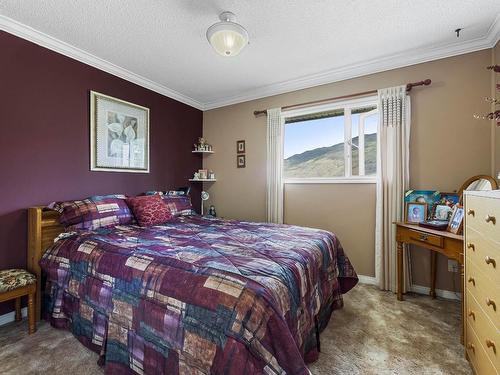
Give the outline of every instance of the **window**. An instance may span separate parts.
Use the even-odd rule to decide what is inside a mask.
[[[344,182],[356,180],[362,182],[373,182],[376,175],[377,161],[377,139],[378,117],[376,98],[356,100],[324,106],[285,112],[284,141],[284,153],[283,176],[286,182]]]

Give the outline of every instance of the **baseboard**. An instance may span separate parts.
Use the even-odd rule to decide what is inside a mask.
[[[437,289],[435,291],[437,296],[445,299],[456,300],[460,300],[460,293],[456,293],[452,291]],[[410,290],[410,291],[418,294],[429,295],[430,291],[430,288],[425,286],[417,285],[413,284]]]
[[[452,300],[460,300],[460,293],[456,293],[452,291],[436,289],[436,295],[442,298]],[[413,284],[409,291],[419,294],[425,295],[429,295],[431,288],[423,286]],[[359,282],[362,284],[374,285],[378,285],[378,281],[375,277],[360,275],[358,275]]]
[[[363,284],[376,285],[378,285],[378,282],[376,278],[375,277],[360,275],[358,275],[359,282]]]
[[[15,311],[11,311],[11,312],[1,315],[0,316],[0,326],[10,323],[15,321]],[[27,308],[25,307],[21,309],[22,316],[23,318],[27,317]]]

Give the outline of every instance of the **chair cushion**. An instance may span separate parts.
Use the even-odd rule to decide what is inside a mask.
[[[25,270],[21,269],[8,269],[6,270],[0,270],[0,293],[6,292],[12,290],[32,284],[36,283],[36,277],[32,274]]]

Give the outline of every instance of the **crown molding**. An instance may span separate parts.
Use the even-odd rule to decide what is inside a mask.
[[[500,13],[493,22],[485,36],[468,41],[422,48],[406,52],[369,60],[359,64],[354,64],[286,81],[263,86],[240,94],[205,103],[203,110],[208,110],[294,91],[350,79],[432,61],[478,51],[494,47],[500,39]]]
[[[487,36],[490,40],[493,49],[500,40],[500,13],[499,13],[496,18],[495,20],[490,27],[488,31]]]
[[[85,51],[30,27],[3,15],[0,15],[0,29],[14,35],[66,56],[133,83],[198,109],[203,110],[203,104],[198,101],[158,83],[114,64]]]
[[[60,40],[32,28],[8,17],[0,15],[0,29],[24,39],[101,70],[183,103],[204,111],[285,93],[293,91],[336,82],[431,61],[473,52],[494,47],[500,39],[500,13],[493,22],[485,36],[468,41],[449,44],[432,46],[370,60],[330,70],[264,86],[237,94],[206,102],[199,101],[116,65]]]

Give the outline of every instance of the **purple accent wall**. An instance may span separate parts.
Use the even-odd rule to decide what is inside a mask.
[[[133,195],[149,190],[166,190],[188,185],[193,172],[203,166],[200,157],[191,153],[192,145],[202,133],[202,112],[189,106],[7,33],[0,31],[0,70],[1,74],[0,97],[0,268],[26,267],[27,235],[27,206],[44,205],[56,200],[78,199],[97,194],[122,193]],[[89,90],[96,91],[150,108],[150,174],[105,172],[91,172],[89,166]],[[193,204],[199,208],[200,186],[193,186]],[[0,315],[12,309],[12,304],[1,304]]]

